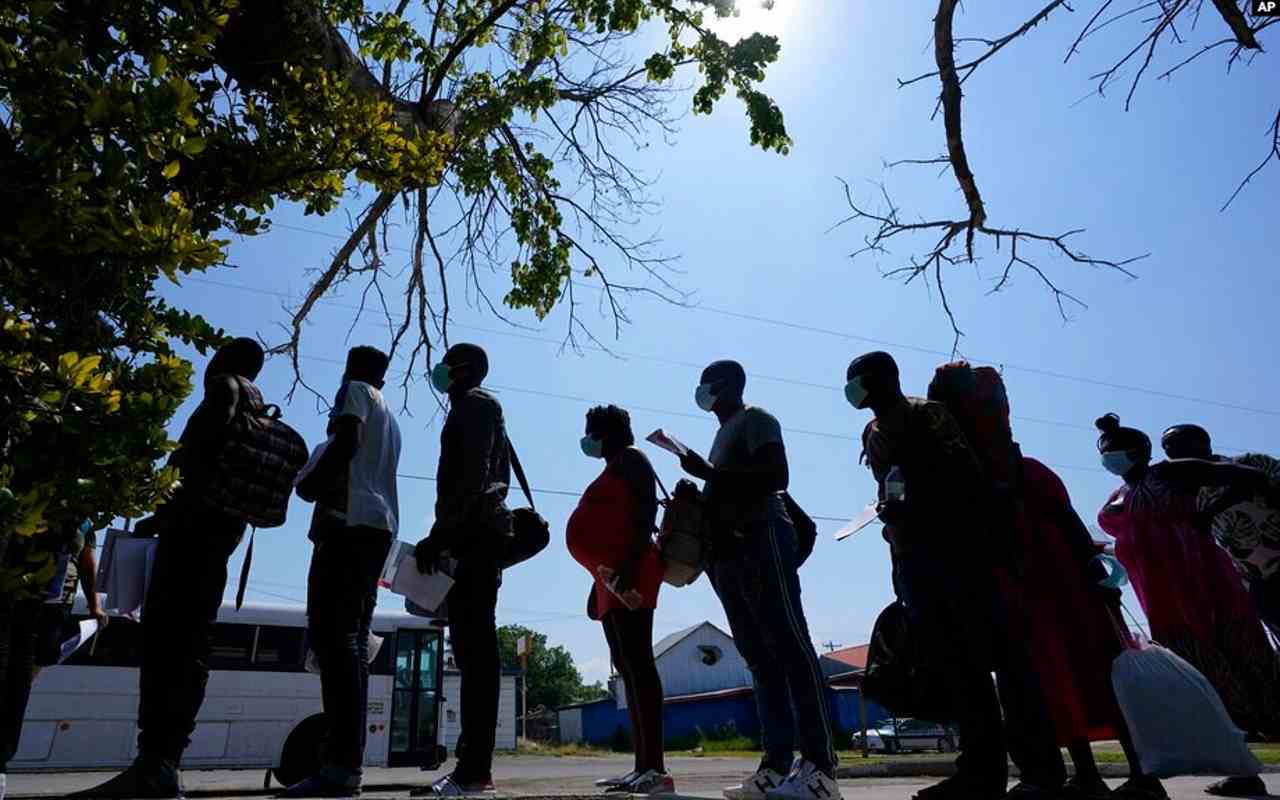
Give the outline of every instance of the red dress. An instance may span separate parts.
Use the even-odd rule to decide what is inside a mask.
[[[1074,513],[1066,487],[1054,472],[1034,458],[1022,458],[1024,511],[1020,531],[1026,570],[1021,591],[1030,621],[1030,653],[1060,745],[1117,738],[1113,725],[1120,715],[1110,681],[1112,661],[1120,654],[1129,635],[1127,628],[1100,592],[1089,585],[1088,563],[1098,550],[1082,524],[1075,528],[1065,521]]]
[[[626,558],[634,538],[633,509],[635,502],[625,480],[606,468],[584,492],[567,525],[566,542],[570,555],[592,575],[594,582],[593,618],[597,620],[613,609],[626,609],[626,605],[608,589],[597,570],[600,565],[616,571]],[[640,608],[655,609],[664,569],[657,544],[651,544],[642,556],[634,575],[633,586],[641,595]]]

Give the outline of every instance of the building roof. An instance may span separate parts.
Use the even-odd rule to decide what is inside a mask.
[[[655,658],[661,657],[665,653],[674,647],[690,635],[704,627],[710,627],[732,641],[732,637],[707,620],[694,625],[672,633],[655,643],[653,650]]]
[[[851,669],[862,670],[866,668],[867,656],[869,644],[860,645],[839,649],[823,655],[824,660],[829,659],[843,664],[846,670]]]

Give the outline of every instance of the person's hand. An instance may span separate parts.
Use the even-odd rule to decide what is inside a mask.
[[[106,627],[110,618],[103,609],[96,603],[93,607],[89,608],[88,613],[90,617],[97,622],[100,630]]]
[[[689,474],[700,479],[707,480],[714,471],[714,467],[703,457],[695,451],[689,450],[680,459],[681,467]]]
[[[434,533],[434,528],[432,533],[417,543],[414,550],[415,561],[419,572],[425,575],[431,575],[436,571],[437,565],[442,549],[440,537]]]
[[[877,505],[877,512],[879,517],[886,526],[899,527],[905,521],[906,515],[906,506],[905,502],[898,500],[882,500]]]

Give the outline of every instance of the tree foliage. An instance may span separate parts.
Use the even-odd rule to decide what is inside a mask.
[[[600,684],[585,685],[569,651],[562,646],[548,647],[546,635],[520,625],[506,625],[498,629],[500,658],[505,669],[519,669],[522,663],[517,651],[517,640],[526,636],[532,643],[532,649],[528,660],[527,683],[529,708],[554,708],[603,696],[604,690]]]
[[[230,235],[261,235],[277,201],[291,201],[318,215],[334,210],[353,188],[368,184],[379,196],[312,289],[282,350],[296,356],[302,322],[315,300],[358,273],[374,284],[387,273],[373,233],[398,197],[418,214],[416,258],[404,294],[404,319],[388,333],[391,349],[413,339],[409,373],[422,370],[436,340],[447,338],[447,270],[436,241],[465,229],[458,244],[473,270],[485,258],[511,272],[506,306],[546,315],[575,277],[603,276],[603,264],[575,237],[570,220],[585,218],[590,238],[613,241],[616,261],[647,264],[614,228],[622,208],[639,209],[634,175],[610,149],[608,130],[641,139],[646,120],[665,123],[660,101],[678,67],[697,63],[704,76],[692,102],[703,113],[729,90],[743,99],[756,145],[784,152],[789,144],[779,109],[756,88],[778,51],[776,40],[761,35],[726,44],[705,27],[702,12],[731,13],[731,2],[696,0],[436,0],[388,5],[349,0],[13,0],[0,7],[0,199],[0,421],[4,451],[0,477],[0,541],[27,537],[60,520],[139,515],[161,501],[181,476],[155,464],[174,447],[164,427],[190,390],[191,367],[174,354],[179,341],[203,351],[223,340],[224,333],[158,297],[157,285],[224,265]],[[664,25],[669,45],[645,59],[621,46],[647,22]],[[430,203],[445,197],[467,211],[452,230],[427,223]],[[549,150],[534,140],[538,130],[563,134]],[[433,286],[423,265],[434,257],[440,270]],[[584,197],[564,180],[594,186]]]

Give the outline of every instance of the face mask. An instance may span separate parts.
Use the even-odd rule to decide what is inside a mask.
[[[857,376],[847,382],[844,389],[846,399],[853,407],[859,409],[863,408],[869,393],[863,384],[863,380],[862,376]]]
[[[444,394],[448,392],[453,382],[451,374],[452,368],[447,364],[443,362],[438,362],[431,370],[430,378],[433,385],[437,392]]]
[[[580,444],[583,454],[590,458],[603,458],[603,441],[595,438],[589,435],[585,435],[580,439]]]
[[[700,409],[707,412],[713,411],[716,400],[716,397],[712,390],[712,385],[704,383],[698,386],[695,392],[695,402]]]
[[[1113,451],[1102,453],[1101,459],[1103,468],[1115,475],[1122,477],[1130,472],[1136,464],[1129,451]]]
[[[1093,560],[1102,565],[1107,573],[1106,577],[1099,580],[1097,585],[1109,589],[1119,589],[1128,583],[1128,573],[1117,559],[1107,554],[1098,554]]]

